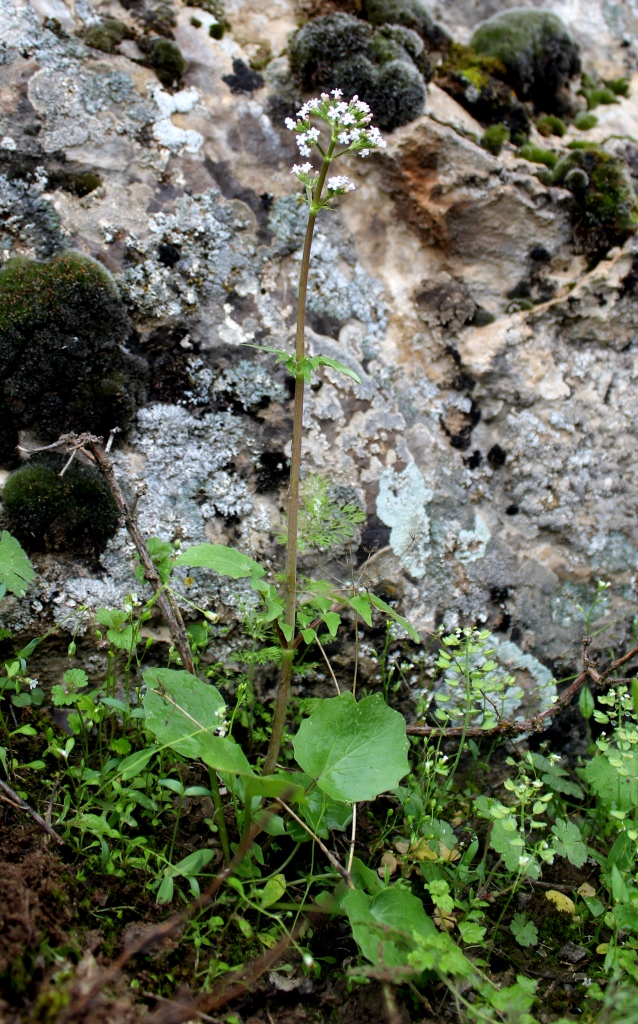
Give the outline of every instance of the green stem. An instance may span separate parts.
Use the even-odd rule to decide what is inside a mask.
[[[225,868],[229,864],[231,857],[229,844],[220,791],[216,773],[213,769],[209,769],[209,775],[213,801],[215,808],[215,817],[217,822],[222,848]]]
[[[288,494],[288,523],[284,591],[285,607],[284,622],[292,631],[292,638],[282,650],[282,658],[277,695],[269,745],[264,765],[264,774],[271,774],[276,766],[283,735],[290,690],[294,652],[290,645],[294,636],[296,624],[296,595],[299,503],[302,451],[304,388],[305,380],[301,365],[305,355],[305,319],[307,290],[312,242],[318,206],[336,142],[334,138],[322,164],[310,207],[300,272],[295,352],[296,368],[290,476]]]

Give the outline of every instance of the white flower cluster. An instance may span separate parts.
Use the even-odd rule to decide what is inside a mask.
[[[360,152],[361,156],[367,156],[372,149],[383,148],[387,145],[378,128],[368,126],[372,116],[369,106],[355,95],[348,103],[342,100],[342,90],[334,89],[331,94],[324,93],[304,103],[296,115],[297,120],[286,118],[285,123],[289,130],[296,132],[297,136],[296,140],[301,156],[310,156],[312,148],[317,148],[323,154],[324,152],[320,144],[320,130],[312,125],[310,119],[315,118],[328,122],[333,143],[337,142],[351,150]]]
[[[354,183],[345,175],[329,177],[326,184],[328,192],[334,195],[340,195],[355,189]]]

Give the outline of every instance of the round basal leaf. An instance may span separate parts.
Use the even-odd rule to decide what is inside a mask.
[[[312,778],[322,790],[337,800],[353,802],[372,800],[382,792],[395,789],[409,770],[407,758],[408,742],[404,717],[386,705],[381,694],[370,695],[357,703],[351,693],[347,692],[338,697],[323,700],[307,719],[303,721],[293,741],[296,760],[304,772]]]
[[[146,727],[153,733],[160,744],[171,747],[184,756],[203,760],[207,765],[217,771],[233,774],[253,774],[249,764],[239,745],[230,738],[215,735],[224,720],[225,704],[218,690],[211,684],[203,682],[186,671],[152,668],[143,673],[148,688],[144,701]]]

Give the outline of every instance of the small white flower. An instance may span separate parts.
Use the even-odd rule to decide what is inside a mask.
[[[345,126],[353,125],[356,124],[356,119],[354,115],[350,111],[346,110],[341,117],[341,123]]]
[[[301,165],[293,165],[291,172],[297,176],[309,174],[312,170],[312,164],[308,163],[305,163]]]
[[[341,175],[331,177],[327,181],[327,188],[328,192],[344,194],[343,193],[356,189],[356,186],[347,176]]]
[[[28,684],[30,690],[34,690],[38,685],[38,680],[36,679],[30,679]]]
[[[338,137],[338,141],[343,145],[349,145],[351,137],[347,132],[342,132]]]
[[[316,141],[320,138],[320,130],[315,127],[311,127],[306,133],[306,138],[311,140]]]
[[[518,859],[518,863],[520,867],[524,867],[529,863],[530,857],[528,856],[520,856]]]
[[[297,125],[297,124],[292,118],[288,117],[285,120],[285,124],[288,129],[292,131],[296,129]]]
[[[336,99],[340,99],[343,94],[342,90],[337,88],[331,91],[331,95]]]

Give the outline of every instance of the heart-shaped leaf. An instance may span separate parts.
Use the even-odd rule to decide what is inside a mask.
[[[353,802],[372,800],[382,792],[395,789],[409,770],[407,755],[408,745],[404,716],[386,706],[381,694],[370,695],[357,703],[351,693],[347,692],[338,697],[324,699],[301,725],[293,741],[296,760],[306,774],[316,781],[318,787],[337,800]]]
[[[216,734],[225,718],[225,704],[218,690],[211,684],[207,684],[185,671],[152,668],[145,671],[144,676],[147,686],[147,691],[144,701],[146,716],[145,724],[161,744],[171,747],[186,757],[199,758],[216,771],[238,774],[252,775],[252,770],[241,748],[234,740]]]

